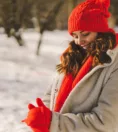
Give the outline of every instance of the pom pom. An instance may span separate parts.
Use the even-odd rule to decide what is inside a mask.
[[[107,8],[110,6],[110,0],[98,0],[99,2]]]
[[[98,4],[102,4],[104,7],[108,8],[110,5],[110,0],[86,0],[86,2]]]

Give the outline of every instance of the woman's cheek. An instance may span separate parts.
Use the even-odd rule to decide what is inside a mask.
[[[94,41],[94,38],[87,38],[86,41],[87,44],[92,43],[90,42]]]
[[[79,45],[78,44],[78,40],[76,39],[74,40],[75,44]]]

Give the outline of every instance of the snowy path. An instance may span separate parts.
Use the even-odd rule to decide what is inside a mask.
[[[7,38],[5,34],[0,34],[0,132],[31,132],[31,131],[25,124],[21,123],[21,120],[26,116],[27,110],[27,104],[30,103],[34,103],[35,105],[35,98],[40,97],[42,97],[45,91],[50,83],[50,79],[51,80],[55,70],[55,65],[58,63],[60,55],[67,45],[68,42],[70,38],[67,32],[65,31],[57,31],[49,32],[47,31],[44,35],[43,42],[41,47],[40,56],[38,57],[35,55],[37,44],[39,37],[38,33],[31,31],[33,32],[24,32],[23,35],[23,40],[25,41],[26,45],[25,47],[19,47],[14,39],[15,38]]]

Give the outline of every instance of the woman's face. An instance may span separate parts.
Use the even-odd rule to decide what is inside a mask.
[[[96,32],[82,31],[76,31],[72,33],[73,39],[74,37],[75,44],[82,46],[84,49],[88,49],[87,48],[91,42],[93,42],[96,38],[98,33]]]

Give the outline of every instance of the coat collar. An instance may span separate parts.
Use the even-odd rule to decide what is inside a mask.
[[[110,50],[110,49],[106,52],[108,56],[109,55],[111,59],[111,61],[108,65],[108,63],[104,63],[104,66],[108,66],[112,64],[116,59],[116,57],[118,54],[118,47],[117,45],[114,49]]]
[[[118,59],[116,58],[118,55],[118,46],[113,49],[111,51],[110,49],[106,52],[111,58],[111,62],[109,63],[104,63],[103,65],[99,65],[92,69],[89,73],[84,76],[85,77],[81,79],[79,83],[80,85],[82,83],[87,79],[96,71],[99,69],[107,67],[111,65],[117,60],[118,62]]]

